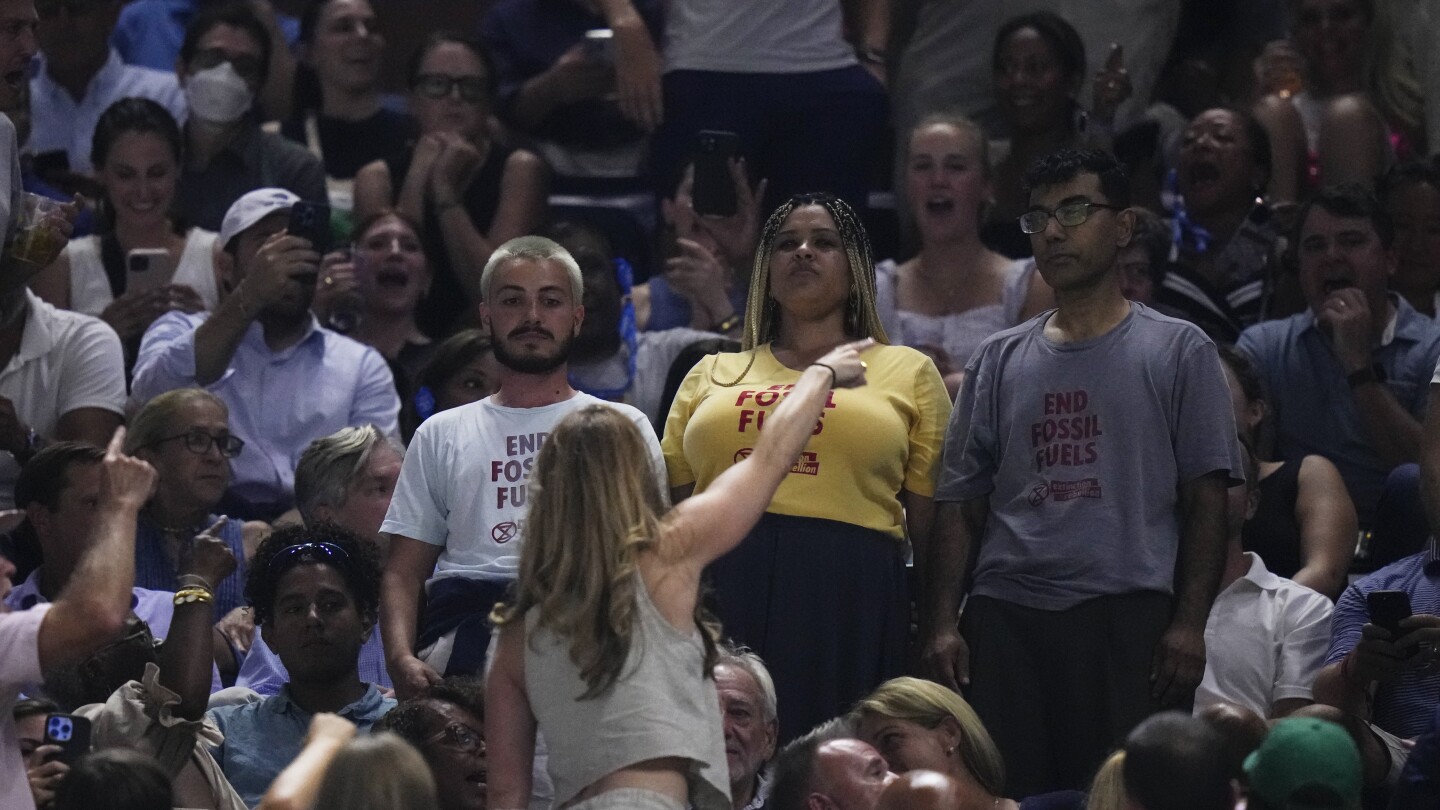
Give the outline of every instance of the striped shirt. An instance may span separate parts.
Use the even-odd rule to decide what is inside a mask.
[[[135,562],[135,583],[136,587],[171,592],[177,590],[178,571],[165,551],[165,533],[142,515],[137,523]],[[215,589],[215,617],[217,621],[234,609],[246,605],[243,592],[247,569],[242,535],[243,521],[232,518],[222,527],[217,535],[236,556],[238,564],[234,572]],[[187,539],[204,531],[218,520],[220,516],[211,514],[187,533]]]

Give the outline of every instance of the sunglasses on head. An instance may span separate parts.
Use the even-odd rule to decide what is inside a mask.
[[[268,564],[268,571],[273,572],[292,561],[302,561],[323,562],[347,571],[351,564],[351,558],[346,550],[332,543],[322,541],[302,543],[286,547],[275,554]]]

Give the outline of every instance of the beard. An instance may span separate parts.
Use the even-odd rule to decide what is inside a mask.
[[[568,360],[574,340],[574,334],[567,332],[558,337],[551,354],[539,354],[521,355],[512,351],[508,342],[510,337],[493,339],[493,350],[496,360],[503,366],[513,371],[526,374],[544,374],[552,371],[565,364]]]

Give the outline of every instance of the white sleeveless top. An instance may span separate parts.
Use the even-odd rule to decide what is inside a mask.
[[[877,289],[876,302],[879,316],[891,343],[916,348],[939,348],[946,353],[954,370],[962,370],[974,352],[988,336],[1017,324],[1025,303],[1035,268],[1033,259],[1017,259],[1006,266],[1003,290],[1000,301],[958,313],[936,316],[898,309],[898,266],[893,260],[880,261],[875,267]]]
[[[70,262],[70,310],[98,317],[114,299],[101,257],[101,239],[97,234],[69,241],[63,252]],[[186,235],[186,241],[171,283],[190,286],[199,294],[207,309],[212,311],[217,307],[219,299],[214,261],[214,251],[217,233],[193,227]]]

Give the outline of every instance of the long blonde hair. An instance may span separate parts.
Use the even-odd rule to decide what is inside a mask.
[[[1091,784],[1084,810],[1125,810],[1128,806],[1128,798],[1124,785],[1124,771],[1125,753],[1123,749],[1114,752],[1104,761],[1097,771]]]
[[[398,735],[390,732],[380,732],[362,736],[349,741],[337,755],[323,777],[314,805],[314,810],[431,810],[438,806],[437,789],[429,767],[416,749]]]
[[[928,729],[935,729],[947,718],[954,720],[959,728],[958,752],[965,767],[982,787],[993,795],[1002,795],[1005,778],[1003,759],[990,734],[969,704],[956,693],[931,681],[910,677],[898,677],[883,683],[853,708],[849,717],[856,723],[867,713],[912,722]]]
[[[532,607],[539,609],[538,626],[570,641],[570,656],[588,687],[582,698],[596,697],[618,679],[632,643],[636,610],[638,557],[646,549],[667,555],[675,550],[659,547],[665,505],[649,451],[637,427],[615,408],[597,404],[582,408],[563,419],[547,437],[534,466],[528,488],[529,511],[524,529],[519,575],[513,602],[497,605],[490,618],[498,626],[522,619]],[[705,674],[713,668],[717,630],[697,606],[697,619],[706,648]]]

